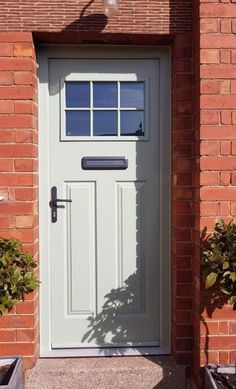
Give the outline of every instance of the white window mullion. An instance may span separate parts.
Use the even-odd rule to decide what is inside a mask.
[[[117,111],[118,123],[118,137],[120,137],[121,128],[120,127],[120,121],[121,123],[120,116],[120,81],[118,81],[117,83],[118,85],[118,89],[117,87],[118,93],[118,97],[117,95],[118,101],[118,107]]]
[[[93,123],[93,83],[94,82],[90,81],[90,136],[93,137],[93,126],[94,128]]]

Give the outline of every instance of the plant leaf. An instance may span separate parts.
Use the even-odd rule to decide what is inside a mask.
[[[205,284],[205,285],[207,289],[211,287],[215,284],[217,277],[217,273],[213,272],[212,272],[206,277]]]

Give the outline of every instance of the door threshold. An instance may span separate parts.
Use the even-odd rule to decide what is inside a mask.
[[[81,357],[110,357],[133,356],[137,356],[160,355],[171,355],[169,347],[131,347],[129,348],[90,348],[68,349],[56,349],[45,351],[47,350],[42,350],[40,354],[40,358],[58,358]]]

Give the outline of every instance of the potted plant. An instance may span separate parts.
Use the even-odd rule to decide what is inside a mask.
[[[202,275],[206,289],[212,289],[211,299],[215,300],[224,297],[224,301],[229,302],[232,306],[233,310],[236,310],[236,224],[231,221],[230,223],[226,223],[222,220],[216,223],[213,233],[203,242],[203,249],[201,265],[202,271]],[[236,371],[235,366],[221,365],[209,365],[205,367],[205,389],[228,388],[236,388],[236,382],[235,377]]]
[[[32,292],[39,286],[39,281],[37,276],[35,273],[35,269],[37,265],[30,254],[26,253],[23,249],[19,241],[13,238],[9,239],[0,238],[0,316],[5,314],[10,310],[20,301],[24,300],[25,294]],[[19,389],[23,389],[22,372],[22,364],[21,357],[4,357],[0,359],[0,388]]]

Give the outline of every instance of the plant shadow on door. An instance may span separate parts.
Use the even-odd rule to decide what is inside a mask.
[[[81,341],[88,343],[95,343],[99,346],[111,347],[123,340],[124,343],[132,338],[132,335],[125,324],[127,322],[122,317],[122,315],[133,314],[139,304],[139,297],[137,293],[138,285],[138,280],[140,276],[140,271],[137,270],[134,274],[130,275],[127,280],[124,281],[124,286],[113,289],[104,296],[105,301],[100,312],[97,315],[88,317],[89,324],[88,325],[88,330],[83,337]],[[121,355],[125,353],[126,347],[112,350],[112,355],[116,354]],[[111,349],[104,349],[103,352],[106,355],[111,355]],[[108,334],[110,334],[110,342],[105,341]]]

